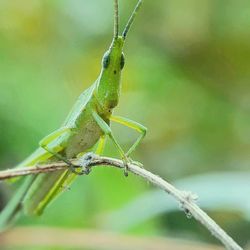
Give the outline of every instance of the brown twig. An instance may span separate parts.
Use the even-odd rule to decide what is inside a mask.
[[[134,163],[130,163],[128,166],[128,170],[133,173],[141,177],[150,182],[161,189],[165,191],[176,199],[180,203],[181,207],[185,212],[188,216],[193,217],[208,229],[214,237],[221,241],[226,248],[232,250],[242,250],[242,248],[223,230],[218,226],[216,222],[209,217],[196,203],[197,196],[190,192],[184,191],[179,190],[169,183],[158,176],[146,170]],[[56,171],[66,169],[68,168],[67,164],[62,162],[56,162],[40,166],[33,166],[21,168],[7,170],[0,172],[0,180],[9,179],[15,177]],[[119,168],[124,168],[124,164],[123,161],[117,159],[99,156],[95,155],[91,153],[88,153],[78,160],[75,159],[71,160],[71,163],[82,168],[86,172],[93,167],[102,165],[111,166]]]

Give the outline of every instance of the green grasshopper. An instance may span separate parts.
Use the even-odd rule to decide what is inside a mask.
[[[63,191],[65,186],[69,186],[81,172],[67,160],[75,158],[90,150],[97,144],[96,152],[100,154],[103,150],[106,138],[109,137],[113,142],[121,156],[124,162],[125,170],[125,175],[127,175],[127,164],[129,163],[131,154],[140,143],[146,134],[146,128],[140,124],[129,119],[112,115],[113,110],[118,104],[121,88],[121,74],[125,61],[123,51],[123,47],[128,33],[137,13],[142,5],[142,0],[139,0],[126,25],[121,35],[119,35],[119,27],[118,0],[114,0],[114,33],[112,42],[107,52],[103,55],[101,73],[93,84],[81,94],[61,128],[50,134],[40,141],[38,149],[29,157],[17,167],[29,166],[59,160],[66,162],[70,166],[67,170],[27,177],[24,183],[12,199],[4,209],[0,215],[0,230],[2,230],[11,223],[16,216],[21,211],[28,215],[38,215],[42,214],[47,205],[60,193]],[[110,127],[110,121],[124,125],[139,132],[140,136],[138,138],[126,153],[124,151],[114,136]]]

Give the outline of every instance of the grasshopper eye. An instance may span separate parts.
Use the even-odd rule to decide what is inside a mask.
[[[103,68],[106,68],[104,69],[108,68],[108,67],[110,63],[110,54],[108,50],[104,55],[103,58],[102,62]]]
[[[120,68],[123,69],[125,64],[125,60],[124,53],[122,53],[121,58],[120,64]]]

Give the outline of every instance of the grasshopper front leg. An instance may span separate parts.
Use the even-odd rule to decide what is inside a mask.
[[[122,117],[118,116],[112,116],[111,115],[110,120],[128,127],[135,130],[140,133],[140,135],[136,141],[134,143],[129,149],[126,154],[127,157],[130,157],[131,154],[142,141],[146,135],[147,131],[147,128],[139,123],[134,121],[127,118]]]
[[[129,157],[130,155],[135,149],[139,144],[144,137],[146,133],[146,128],[138,123],[135,122],[128,119],[119,117],[111,116],[110,120],[112,120],[124,125],[125,125],[138,131],[142,134],[130,148],[126,154],[120,145],[115,138],[109,125],[95,112],[93,112],[93,116],[95,120],[100,127],[106,135],[110,137],[110,138],[114,143],[122,157],[123,161],[124,159],[125,171],[124,173],[126,177],[128,175],[127,170],[127,165],[130,161]]]
[[[120,145],[115,138],[109,125],[94,111],[93,113],[93,117],[97,123],[104,133],[106,135],[111,139],[118,150],[121,156],[124,161],[125,168],[125,172],[124,173],[126,177],[127,175],[127,164],[129,163],[129,159],[126,155],[124,151]]]

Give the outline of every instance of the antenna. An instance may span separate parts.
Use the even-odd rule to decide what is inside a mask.
[[[119,20],[118,5],[118,0],[114,0],[114,38],[116,39],[118,37],[119,27]]]
[[[142,0],[139,0],[136,6],[129,19],[122,34],[123,39],[125,40],[128,32],[129,31],[132,24],[135,18],[135,17],[139,10],[142,4]]]

